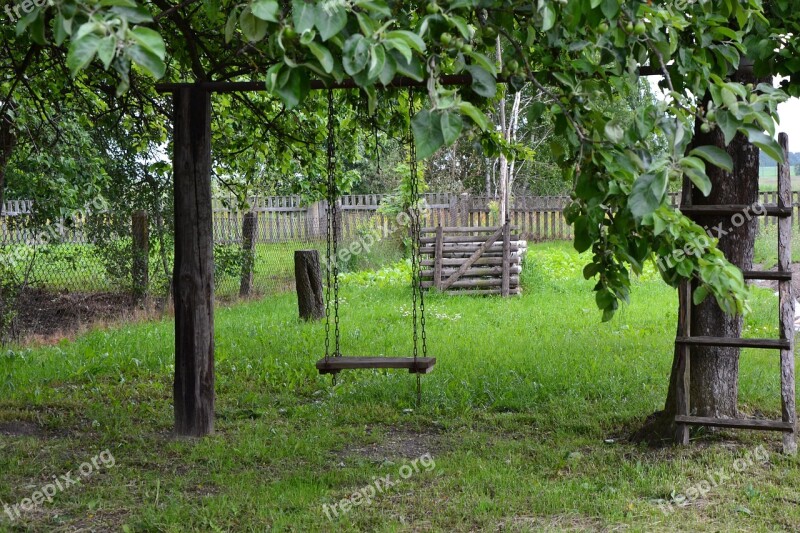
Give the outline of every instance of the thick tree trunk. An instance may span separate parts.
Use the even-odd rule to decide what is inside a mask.
[[[294,255],[296,288],[300,318],[304,320],[317,320],[325,317],[325,310],[319,252],[315,250],[297,250]]]
[[[175,254],[173,275],[175,308],[175,375],[173,388],[176,434],[184,436],[201,436],[212,433],[214,428],[214,278],[211,190],[211,129],[210,124],[211,106],[209,93],[199,88],[184,88],[174,93],[174,178]]]
[[[687,203],[687,194],[691,194],[691,204],[696,205],[732,204],[753,205],[758,199],[759,150],[739,133],[726,148],[722,132],[717,128],[708,133],[701,133],[698,121],[693,146],[714,145],[727,150],[734,162],[734,172],[730,173],[709,165],[707,169],[713,185],[708,198],[685,182],[682,203]],[[737,417],[739,348],[707,347],[693,347],[691,354],[690,411],[693,415],[726,418]],[[742,213],[744,221],[737,217],[697,217],[697,222],[708,230],[712,237],[719,238],[719,246],[728,260],[743,270],[752,269],[754,246],[758,223],[757,217],[749,218]],[[691,309],[691,335],[740,337],[742,329],[742,317],[726,315],[712,298],[707,298],[702,304]],[[673,421],[676,411],[676,386],[679,353],[675,350],[669,387],[664,409],[650,417],[644,427],[633,436],[633,440],[665,441],[671,440],[675,429]],[[756,84],[765,80],[755,79],[750,71],[742,70],[734,79],[739,82]],[[679,305],[687,305],[691,303],[681,301]]]

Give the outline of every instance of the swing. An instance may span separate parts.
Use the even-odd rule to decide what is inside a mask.
[[[338,192],[335,177],[335,140],[333,92],[328,90],[327,148],[327,179],[328,201],[327,248],[327,257],[325,345],[325,356],[315,364],[320,374],[333,374],[334,378],[341,370],[372,369],[406,369],[413,374],[417,374],[417,392],[419,401],[420,374],[425,374],[431,371],[436,362],[435,358],[427,357],[424,306],[424,298],[420,284],[420,220],[416,157],[409,127],[409,144],[411,176],[412,279],[413,357],[390,357],[342,356],[340,349],[339,308],[339,271],[337,263],[334,259],[337,255],[339,235],[339,209],[337,205]],[[333,299],[334,347],[331,351],[331,286],[333,290]],[[409,90],[409,118],[413,115],[413,93]],[[422,356],[418,354],[418,338],[421,338]]]

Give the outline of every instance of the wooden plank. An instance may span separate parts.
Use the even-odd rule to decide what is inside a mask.
[[[203,436],[214,432],[215,381],[214,354],[214,285],[212,188],[211,131],[211,101],[209,92],[195,88],[185,88],[173,93],[174,147],[173,158],[174,180],[174,256],[173,277],[175,317],[175,370],[173,388],[173,399],[175,434],[182,436]]]
[[[793,425],[782,421],[751,419],[729,419],[709,417],[689,416],[679,415],[675,417],[676,422],[687,425],[693,425],[740,429],[762,430],[773,431],[793,432]]]
[[[493,233],[502,230],[502,226],[492,226],[488,227],[484,226],[469,226],[457,227],[447,226],[442,228],[445,233]],[[420,231],[423,233],[435,233],[438,226],[434,227],[425,227]],[[514,227],[511,229],[517,230],[518,228]]]
[[[676,373],[675,395],[676,405],[676,414],[675,443],[681,445],[689,445],[689,426],[678,422],[676,418],[690,415],[690,367],[691,353],[689,345],[680,345],[676,347],[678,357]],[[691,314],[692,294],[691,281],[686,280],[681,283],[679,293],[679,315],[678,328],[681,335],[687,337],[691,337]]]
[[[442,258],[443,236],[443,231],[441,226],[439,226],[436,233],[436,238],[434,258],[434,267],[433,276],[434,280],[433,282],[435,287],[439,288],[441,286],[442,278]]]
[[[469,269],[472,265],[484,252],[486,250],[492,246],[500,236],[502,232],[502,228],[491,235],[486,242],[485,242],[460,266],[457,272],[452,275],[440,285],[440,290],[447,290],[460,276],[464,272]]]
[[[745,280],[765,280],[788,281],[792,280],[792,271],[782,271],[743,271],[742,273]]]
[[[482,257],[475,261],[474,265],[502,265],[502,257]],[[464,262],[464,258],[443,258],[442,263],[443,267],[450,266],[460,267]],[[428,267],[435,266],[433,259],[425,259],[420,262],[420,265]],[[510,262],[511,265],[517,265],[521,263],[521,258],[517,255],[512,255]]]
[[[510,226],[508,222],[506,222],[503,227],[503,243],[502,284],[501,286],[502,296],[509,296],[510,260]]]
[[[450,245],[444,244],[442,251],[445,256],[454,253],[463,253],[470,254],[480,249],[484,248],[484,244],[458,244]],[[502,253],[503,249],[503,245],[501,241],[500,243],[493,243],[484,251],[489,252],[493,252]],[[420,248],[419,252],[426,254],[434,254],[436,249],[432,246],[426,246]],[[521,246],[517,245],[510,245],[510,252],[518,252]]]
[[[342,370],[373,369],[408,369],[410,373],[427,373],[431,372],[436,362],[436,358],[428,357],[419,357],[415,358],[411,357],[404,358],[400,357],[348,357],[340,356],[336,357],[323,358],[316,362],[316,366],[320,374],[337,373]]]
[[[471,268],[462,274],[462,277],[491,276],[502,276],[502,266],[491,266],[487,267],[475,267]],[[522,270],[521,266],[517,265],[509,265],[509,274],[520,274]],[[434,278],[434,270],[422,270],[419,275],[423,278]],[[456,269],[442,269],[442,276],[448,276],[456,272]]]
[[[452,296],[469,295],[467,296],[490,295],[501,295],[501,289],[469,289],[465,290],[455,290],[447,291],[445,294]],[[522,293],[522,289],[518,287],[514,287],[509,289],[509,295],[518,295]]]
[[[791,431],[786,432],[783,437],[783,452],[788,455],[795,455],[797,451],[796,430],[796,402],[795,389],[794,340],[795,300],[792,293],[791,277],[787,280],[779,281],[780,334],[790,345],[786,348],[781,350],[781,379],[782,421],[791,427]],[[788,135],[780,132],[778,140],[784,153],[785,162],[779,165],[778,172],[778,205],[791,209],[791,183],[788,146]],[[790,273],[792,234],[792,222],[790,218],[780,218],[778,222],[778,270]]]
[[[791,208],[775,205],[763,205],[757,211],[750,205],[738,205],[731,204],[727,205],[716,205],[688,206],[680,208],[681,212],[686,215],[736,215],[736,214],[756,216],[791,217]]]
[[[502,287],[502,279],[492,278],[467,278],[465,279],[460,279],[451,283],[447,288],[470,288],[493,287]],[[519,276],[510,276],[509,281],[509,286],[519,286]],[[422,281],[419,285],[423,288],[433,288],[433,281]]]
[[[448,244],[459,243],[468,243],[479,244],[486,239],[476,236],[449,236],[445,235],[443,238],[443,242]],[[436,242],[436,237],[423,237],[419,239],[421,244],[431,244]],[[523,240],[523,236],[518,233],[509,235],[512,242],[516,241]]]
[[[791,347],[789,341],[782,339],[742,338],[716,337],[710,336],[700,336],[686,337],[682,336],[676,338],[676,343],[691,346],[708,346],[731,347],[762,349],[788,349]]]

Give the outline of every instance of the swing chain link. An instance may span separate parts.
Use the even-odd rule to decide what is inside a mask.
[[[327,189],[328,217],[326,227],[326,299],[325,313],[326,317],[325,330],[325,357],[326,363],[331,355],[330,344],[331,287],[333,287],[333,301],[334,330],[335,344],[332,356],[336,357],[340,356],[339,297],[339,274],[337,260],[339,235],[337,202],[338,198],[335,171],[336,167],[334,106],[333,91],[329,89],[328,94],[327,147]],[[335,384],[336,373],[333,378]]]
[[[419,323],[421,336],[423,357],[427,357],[427,344],[425,316],[424,293],[422,289],[420,273],[421,265],[420,261],[421,235],[419,179],[416,152],[411,122],[415,114],[414,103],[414,91],[409,88],[408,97],[408,111],[409,117],[408,139],[409,161],[411,181],[411,224],[412,238],[411,255],[412,277],[412,309],[413,331],[413,356],[416,364],[418,356],[418,327],[417,301],[419,297]],[[421,377],[418,372],[416,376],[417,394],[417,408],[421,403]]]

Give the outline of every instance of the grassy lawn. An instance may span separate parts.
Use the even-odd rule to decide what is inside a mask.
[[[335,386],[313,368],[324,347],[324,324],[300,323],[292,293],[218,310],[216,317],[217,432],[202,440],[172,439],[171,379],[174,341],[170,320],[95,332],[57,346],[7,349],[0,361],[0,502],[14,504],[105,450],[114,456],[114,468],[102,463],[77,486],[69,486],[13,523],[0,509],[0,530],[50,531],[82,529],[139,531],[512,531],[626,529],[637,531],[714,530],[800,530],[800,478],[797,460],[779,455],[780,436],[750,432],[699,433],[690,447],[653,449],[628,443],[625,438],[664,403],[676,322],[676,295],[651,273],[637,281],[632,301],[611,323],[601,324],[589,283],[580,278],[581,260],[565,243],[532,246],[524,271],[524,296],[508,300],[431,295],[426,298],[429,354],[439,359],[434,372],[423,377],[423,404],[415,409],[415,378],[406,373],[373,371],[343,373]],[[386,276],[355,275],[343,284],[342,345],[346,355],[410,355],[409,290]],[[742,357],[740,406],[745,413],[779,418],[779,375],[776,354],[748,352]],[[776,298],[762,289],[753,295],[754,312],[747,320],[748,335],[776,335]],[[372,498],[335,515],[329,506],[358,491]],[[387,478],[396,484],[371,496],[371,487]]]

